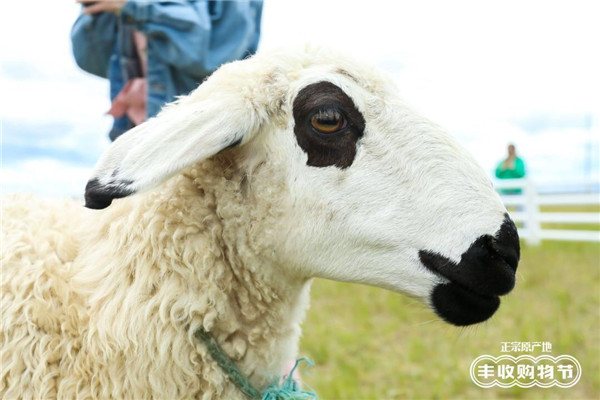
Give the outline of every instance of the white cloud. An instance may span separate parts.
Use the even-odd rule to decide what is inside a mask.
[[[0,103],[4,117],[8,120],[23,120],[29,123],[44,123],[57,122],[84,123],[92,119],[97,120],[104,117],[104,113],[110,108],[106,81],[99,84],[101,85],[91,84],[86,80],[80,79],[74,80],[65,80],[64,76],[60,75],[52,79],[25,79],[5,81],[3,85],[3,93]]]
[[[17,192],[42,194],[47,196],[56,197],[65,197],[82,198],[87,181],[90,175],[90,168],[78,167],[53,159],[39,158],[41,159],[26,160],[15,165],[10,168],[3,168],[0,170],[2,175],[0,182],[3,193],[12,193]]]

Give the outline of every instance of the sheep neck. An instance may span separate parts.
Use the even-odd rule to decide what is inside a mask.
[[[159,383],[165,390],[163,397],[172,397],[166,393],[221,393],[222,389],[240,394],[236,388],[223,389],[223,373],[194,334],[200,327],[208,331],[254,387],[263,388],[280,375],[286,362],[296,358],[300,327],[308,301],[310,282],[290,275],[270,257],[272,250],[268,246],[269,228],[277,219],[276,195],[271,204],[264,201],[254,202],[242,194],[243,177],[234,170],[216,165],[211,161],[193,167],[155,190],[117,201],[97,216],[93,231],[82,240],[82,247],[94,249],[76,262],[83,268],[75,279],[86,301],[90,323],[75,370],[89,370],[99,386],[109,388],[115,378],[101,365],[120,365],[119,374],[132,385],[130,394],[139,388],[140,392],[152,382]],[[139,360],[153,360],[152,364],[139,368],[126,367]],[[86,354],[102,356],[100,364]],[[171,377],[189,377],[180,382]],[[98,266],[97,260],[106,260]]]
[[[219,158],[197,166],[184,175],[201,196],[201,202],[212,218],[204,218],[210,243],[218,243],[222,256],[211,265],[222,265],[218,275],[205,276],[205,281],[211,285],[217,285],[221,292],[220,313],[214,317],[204,316],[203,326],[258,388],[273,381],[273,376],[280,376],[284,362],[295,359],[300,331],[299,325],[304,317],[304,311],[308,304],[309,283],[304,279],[290,275],[271,258],[272,250],[268,245],[269,232],[278,222],[279,214],[277,192],[270,187],[273,197],[261,196],[259,200],[253,196],[253,192],[265,193],[266,188],[248,187],[257,183],[249,183],[247,176],[227,158]],[[269,371],[271,376],[265,375],[264,371]]]

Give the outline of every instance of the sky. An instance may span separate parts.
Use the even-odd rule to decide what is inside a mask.
[[[541,182],[562,182],[600,176],[600,50],[600,4],[596,1],[461,1],[403,1],[373,0],[366,2],[331,0],[266,0],[264,8],[260,51],[301,42],[309,42],[340,49],[379,67],[396,81],[401,96],[417,110],[447,129],[468,149],[491,176],[496,163],[504,156],[507,143],[512,142],[526,162],[530,177]],[[3,193],[18,191],[33,192],[51,196],[81,196],[93,165],[109,144],[107,135],[112,119],[104,114],[109,109],[108,82],[79,70],[72,58],[69,31],[80,10],[74,1],[3,1],[0,6],[0,54],[1,58],[0,101],[2,144],[1,184]]]

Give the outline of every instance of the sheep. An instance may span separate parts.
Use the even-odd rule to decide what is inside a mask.
[[[85,190],[86,209],[76,200],[51,200],[17,194],[3,201],[2,254],[1,398],[247,398],[212,357],[197,333],[206,332],[254,387],[261,391],[274,380],[287,362],[297,356],[300,326],[308,306],[312,278],[322,278],[377,286],[416,298],[431,308],[442,319],[454,325],[468,325],[486,320],[498,309],[499,297],[513,289],[520,249],[516,230],[484,170],[445,131],[404,104],[390,79],[372,67],[328,49],[310,47],[261,53],[249,59],[224,65],[189,95],[164,108],[160,114],[118,138],[98,162]]]

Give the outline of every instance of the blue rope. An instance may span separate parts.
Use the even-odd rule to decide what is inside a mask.
[[[301,390],[297,382],[293,378],[293,374],[301,361],[305,361],[309,365],[314,365],[307,358],[298,358],[296,361],[294,366],[280,385],[275,383],[267,387],[261,400],[317,400],[318,398],[316,394],[312,392]]]
[[[263,394],[253,386],[221,348],[213,337],[207,332],[201,328],[195,332],[195,337],[204,343],[209,353],[213,359],[228,376],[231,380],[249,399],[256,400],[318,400],[317,394],[307,391],[301,390],[298,384],[293,378],[293,374],[301,361],[306,361],[309,365],[313,365],[308,359],[304,358],[297,359],[295,364],[287,376],[281,383],[275,382],[265,388]]]

